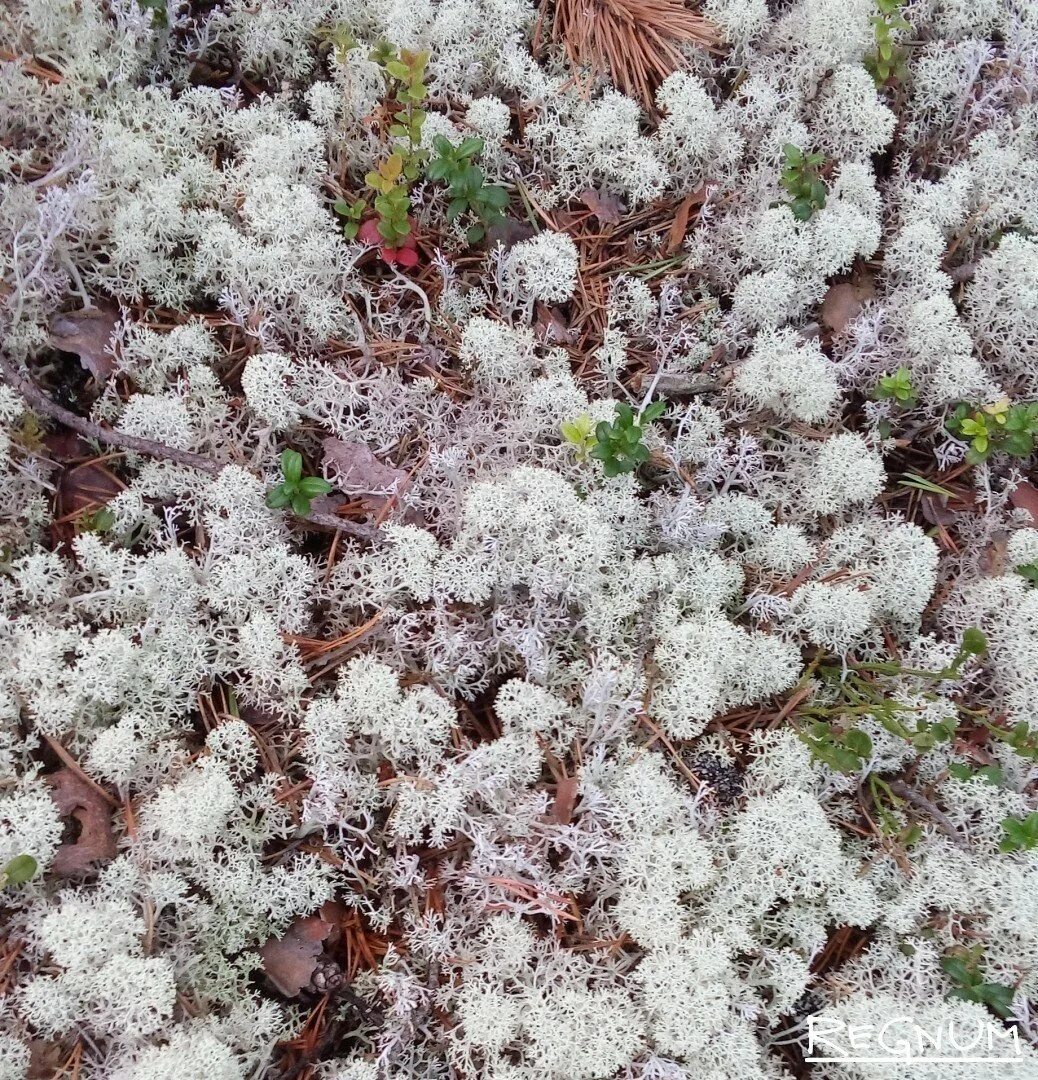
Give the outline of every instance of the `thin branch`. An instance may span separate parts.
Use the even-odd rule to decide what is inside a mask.
[[[204,456],[174,448],[158,442],[105,428],[76,414],[52,401],[31,378],[19,372],[6,355],[0,352],[0,371],[6,380],[29,404],[34,410],[57,421],[88,439],[103,444],[165,460],[215,476],[223,469],[222,464]]]
[[[944,813],[920,792],[901,781],[890,781],[889,786],[893,793],[909,802],[928,815],[933,821],[939,830],[960,846],[967,846],[966,840]]]
[[[215,477],[221,473],[225,464],[199,454],[178,449],[156,441],[112,430],[84,418],[53,402],[30,377],[21,373],[4,353],[0,352],[0,372],[6,381],[30,406],[33,410],[62,424],[89,440],[174,463]],[[379,533],[379,528],[341,519],[332,514],[314,512],[297,517],[318,527],[370,540]]]

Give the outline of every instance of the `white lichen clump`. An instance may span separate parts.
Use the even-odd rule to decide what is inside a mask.
[[[1,1080],[71,1074],[87,1080],[461,1080],[785,1080],[813,1021],[860,1032],[898,1018],[923,1030],[993,1023],[1017,1037],[1020,1074],[1038,1075],[1038,511],[1035,496],[1038,370],[1038,24],[1033,4],[920,0],[898,8],[907,28],[869,0],[705,0],[715,45],[649,43],[670,67],[635,101],[613,65],[594,67],[525,0],[444,0],[431,4],[256,0],[197,5],[130,0],[11,0],[0,14],[0,615]],[[442,139],[469,152],[467,182],[505,205],[500,218],[428,167]],[[407,242],[376,228],[395,183],[406,189]],[[853,1080],[894,1074],[865,1060],[817,1065],[810,1076]],[[989,1075],[966,1062],[942,1061],[941,1077]]]

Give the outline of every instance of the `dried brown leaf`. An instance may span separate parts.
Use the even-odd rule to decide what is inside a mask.
[[[576,776],[561,778],[556,787],[556,793],[552,811],[553,819],[560,824],[567,824],[571,822],[577,798],[579,783]]]
[[[490,226],[487,232],[487,246],[493,248],[499,243],[506,252],[520,242],[531,239],[536,233],[532,226],[525,222],[509,217],[502,222]]]
[[[309,984],[324,951],[325,944],[338,928],[343,912],[341,905],[327,901],[315,915],[296,918],[282,937],[270,937],[259,951],[263,971],[278,990],[287,997],[295,997]]]
[[[703,204],[705,198],[706,186],[702,185],[699,189],[685,197],[676,209],[674,218],[668,233],[668,239],[665,251],[667,255],[675,254],[681,247],[688,228],[688,223],[692,209]]]
[[[537,338],[541,341],[548,344],[572,344],[576,339],[577,335],[564,321],[558,308],[552,307],[538,301],[535,307],[536,314],[534,328]]]
[[[983,574],[990,576],[1001,576],[1004,572],[1008,558],[1007,549],[1007,534],[1003,532],[997,532],[987,546],[982,550],[978,559],[978,567]]]
[[[111,343],[119,318],[118,309],[108,304],[102,304],[93,307],[55,315],[51,322],[49,341],[54,348],[78,355],[82,365],[100,383],[104,383],[115,370],[115,360],[111,350]]]
[[[1026,510],[1030,515],[1033,527],[1038,527],[1038,490],[1033,485],[1026,481],[1021,481],[1010,494],[1010,501],[1015,508]]]
[[[323,441],[324,463],[336,486],[346,494],[399,494],[406,488],[408,481],[408,472],[385,465],[363,444],[330,437]]]
[[[947,500],[943,497],[924,493],[920,499],[920,512],[930,525],[949,526],[955,524],[960,513],[947,507]]]
[[[111,808],[104,798],[81,777],[69,768],[63,768],[46,777],[51,786],[51,796],[61,817],[74,819],[78,826],[79,834],[76,840],[61,845],[55,854],[50,870],[56,877],[73,877],[87,873],[98,863],[108,862],[116,856],[116,845],[111,822]]]
[[[619,224],[626,212],[626,206],[615,196],[606,192],[601,192],[594,188],[589,187],[580,194],[580,199],[601,223],[608,224]]]
[[[823,298],[820,313],[820,320],[830,331],[837,334],[843,332],[846,328],[861,312],[864,302],[875,295],[874,283],[870,277],[863,277],[860,281],[838,283],[830,287]]]

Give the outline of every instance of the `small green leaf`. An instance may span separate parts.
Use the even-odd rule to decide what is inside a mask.
[[[783,146],[783,153],[786,161],[793,167],[798,167],[803,165],[804,161],[804,156],[802,150],[793,144],[788,143]]]
[[[998,1015],[1004,1019],[1010,1018],[1013,1013],[1013,1004],[1014,992],[1013,988],[1002,984],[988,983],[983,983],[979,989],[982,1000]]]
[[[332,489],[332,485],[327,481],[320,477],[305,477],[299,482],[298,489],[301,493],[309,499],[328,494]]]
[[[864,760],[869,758],[872,752],[872,742],[867,733],[856,728],[852,728],[845,733],[843,740],[846,747],[860,758]]]
[[[302,456],[299,452],[289,449],[285,449],[280,458],[282,473],[286,481],[293,484],[298,482],[302,475],[302,469],[303,461]]]
[[[478,137],[466,137],[461,141],[456,150],[457,155],[461,157],[472,157],[482,153],[485,145],[483,139]]]
[[[972,974],[971,969],[961,957],[955,956],[945,956],[941,958],[940,965],[946,974],[955,982],[961,985],[970,983]]]
[[[291,503],[293,513],[300,517],[304,517],[310,512],[310,499],[305,495],[300,492],[295,494],[292,498]]]
[[[497,210],[502,210],[508,205],[509,199],[507,191],[503,188],[499,186],[484,186],[482,193],[482,198],[487,205]]]
[[[266,501],[266,505],[272,509],[278,509],[288,506],[291,501],[292,495],[292,490],[286,485],[279,485],[267,492]]]
[[[38,864],[35,858],[27,854],[21,854],[11,859],[4,869],[3,873],[8,884],[23,884],[31,880],[37,872]]]
[[[643,423],[650,423],[656,421],[665,413],[668,403],[664,400],[658,400],[645,408],[640,416]]]
[[[964,630],[961,647],[961,651],[968,655],[975,655],[979,656],[985,654],[988,649],[988,643],[985,635],[978,629],[974,627],[970,627]]]

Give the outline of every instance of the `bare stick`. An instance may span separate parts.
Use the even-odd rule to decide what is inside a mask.
[[[88,439],[124,450],[129,450],[150,457],[164,460],[214,476],[218,476],[225,466],[218,461],[192,452],[178,449],[156,441],[114,431],[81,417],[51,400],[31,378],[20,373],[5,354],[0,351],[0,373],[11,387],[37,412],[60,423]],[[342,519],[328,513],[311,513],[297,517],[320,528],[328,529],[371,540],[379,533],[378,528]]]
[[[147,456],[167,460],[215,476],[222,470],[223,465],[209,458],[187,451],[180,450],[155,441],[117,432],[103,427],[76,414],[52,401],[31,378],[23,375],[17,370],[6,355],[0,352],[0,371],[8,382],[36,411],[57,421],[88,439],[111,446],[140,453]]]
[[[909,802],[928,815],[934,822],[938,829],[959,846],[966,846],[966,841],[947,816],[920,792],[901,781],[893,781],[888,785],[893,793]]]

